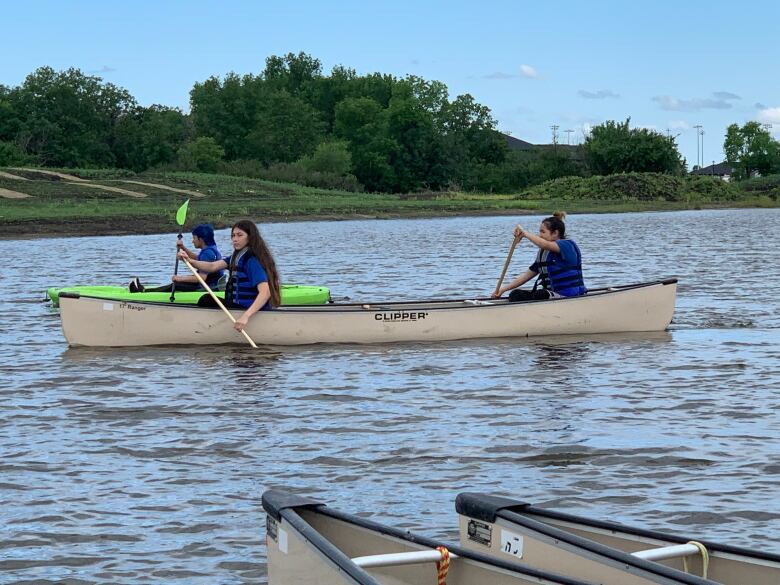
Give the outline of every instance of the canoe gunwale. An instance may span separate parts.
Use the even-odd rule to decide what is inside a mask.
[[[624,533],[628,535],[671,542],[677,544],[685,544],[692,539],[668,533],[628,526],[613,522],[587,518],[570,514],[528,505],[524,511],[530,514],[546,517],[556,520],[574,523],[605,530]],[[780,554],[773,553],[757,550],[748,549],[736,546],[705,540],[695,539],[704,545],[710,553],[714,552],[749,557],[780,564]]]
[[[301,501],[300,507],[331,518],[410,543],[434,549],[439,546],[443,546],[463,560],[469,560],[541,580],[548,580],[563,585],[596,585],[588,582],[514,563],[509,562],[463,548],[458,545],[449,544],[375,522],[362,517],[332,509],[325,504],[278,490],[267,490],[262,497],[262,506],[273,518],[277,515],[297,530],[300,535],[308,541],[340,569],[362,585],[380,585],[378,581],[357,565],[337,547],[325,538],[297,513],[296,499]]]
[[[627,553],[522,515],[517,510],[534,514],[538,509],[525,502],[515,501],[507,498],[471,493],[461,493],[456,498],[456,512],[460,515],[495,524],[500,519],[538,533],[556,542],[562,542],[596,555],[604,557],[613,561],[662,578],[667,578],[679,583],[686,583],[690,585],[714,585],[714,581],[683,572],[652,561],[645,560]],[[681,539],[681,543],[687,543],[690,539]]]
[[[496,517],[528,526],[533,522],[534,530],[539,526],[545,526],[556,533],[556,538],[567,540],[577,539],[585,541],[590,546],[604,547],[598,543],[577,536],[562,530],[524,516],[531,515],[633,536],[683,545],[692,539],[668,533],[633,527],[609,521],[594,519],[540,507],[516,500],[484,494],[466,492],[458,495],[456,499],[456,513],[491,522],[495,522]],[[695,539],[704,545],[710,553],[714,552],[742,556],[780,564],[780,554],[750,549],[705,540]],[[611,547],[605,547],[609,551],[616,551]],[[627,555],[633,559],[640,560],[636,557]]]

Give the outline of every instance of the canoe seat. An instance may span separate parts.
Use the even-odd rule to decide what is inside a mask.
[[[363,568],[417,564],[429,562],[439,562],[443,558],[442,553],[438,550],[433,550],[415,551],[399,553],[382,554],[358,557],[351,559],[353,563]],[[457,558],[457,554],[449,553],[449,559]]]
[[[702,543],[695,541],[689,541],[688,543],[638,551],[632,553],[632,555],[645,560],[654,561],[683,557],[685,572],[688,572],[687,562],[685,558],[692,555],[701,554],[702,557],[703,577],[706,578],[709,564],[709,554],[706,548]]]

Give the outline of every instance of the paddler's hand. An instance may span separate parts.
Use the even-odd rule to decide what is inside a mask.
[[[243,329],[247,326],[248,322],[248,318],[245,314],[243,315],[237,319],[234,325],[234,329],[239,332],[243,331]]]
[[[525,232],[522,226],[518,225],[517,225],[514,230],[514,236],[519,239],[521,239],[525,236]]]
[[[188,261],[189,259],[189,257],[186,251],[182,250],[181,250],[177,253],[177,257],[181,260],[185,260]]]
[[[177,248],[181,250],[182,249],[186,250],[186,246],[184,244],[182,239],[177,239],[176,246]]]
[[[494,291],[495,292],[491,293],[491,298],[494,299],[500,298],[500,297],[502,294],[501,290],[497,293]]]

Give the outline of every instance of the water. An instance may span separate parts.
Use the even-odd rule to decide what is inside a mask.
[[[677,276],[682,280],[673,327],[666,333],[374,346],[327,346],[255,351],[241,346],[208,348],[67,349],[56,312],[40,300],[47,285],[125,282],[135,274],[144,282],[163,281],[172,269],[173,235],[0,241],[0,254],[5,260],[0,321],[0,583],[263,583],[266,579],[262,493],[267,488],[289,488],[337,507],[437,537],[456,540],[455,495],[461,491],[487,491],[578,513],[750,547],[780,551],[780,315],[779,210],[745,210],[574,216],[568,224],[586,259],[586,281],[591,287]],[[511,242],[512,217],[291,223],[262,226],[287,282],[329,285],[336,298],[380,300],[487,295],[493,288]],[[528,243],[517,248],[510,273],[521,273],[533,258]],[[525,227],[536,228],[540,216],[520,218]],[[218,233],[218,244],[227,245],[227,232]]]

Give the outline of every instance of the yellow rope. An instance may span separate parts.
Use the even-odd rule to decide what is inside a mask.
[[[440,546],[435,549],[441,553],[441,560],[436,562],[437,572],[437,579],[438,585],[446,585],[446,577],[448,572],[450,561],[450,554],[447,548],[443,546]]]
[[[686,544],[690,544],[696,546],[699,550],[701,554],[702,558],[702,578],[706,579],[707,577],[709,562],[709,554],[706,548],[702,543],[695,541],[690,541]],[[689,572],[688,568],[687,557],[683,557],[683,562],[684,570],[687,574]]]

